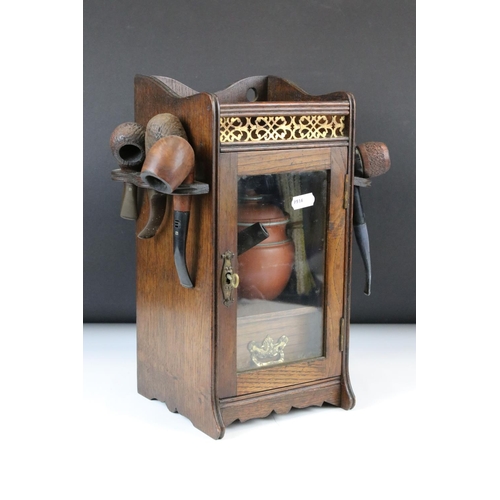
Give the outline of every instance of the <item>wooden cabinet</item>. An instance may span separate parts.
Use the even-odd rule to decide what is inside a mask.
[[[167,195],[163,220],[152,237],[137,239],[137,307],[138,391],[145,397],[165,402],[168,408],[189,418],[195,426],[213,438],[222,438],[225,428],[238,418],[242,421],[327,402],[349,410],[355,403],[348,370],[352,198],[354,182],[354,99],[349,93],[339,92],[319,97],[310,95],[285,80],[272,76],[247,78],[218,93],[199,93],[170,78],[137,76],[135,82],[135,122],[145,127],[153,116],[166,112],[179,117],[195,155],[195,182],[206,187],[204,194],[192,195],[185,258],[194,287],[181,286],[173,257],[174,196]],[[140,234],[154,210],[152,194],[136,175],[140,193],[136,233]],[[241,232],[256,223],[261,223],[269,237],[243,252]]]

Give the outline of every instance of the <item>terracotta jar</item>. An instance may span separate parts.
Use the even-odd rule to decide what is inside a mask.
[[[269,237],[259,244],[242,254],[238,256],[238,272],[240,280],[238,295],[244,298],[272,300],[279,296],[286,286],[290,278],[294,261],[294,246],[292,240],[287,236],[286,229],[289,219],[277,206],[265,202],[261,196],[249,194],[240,200],[238,208],[238,232],[259,221],[269,233]]]

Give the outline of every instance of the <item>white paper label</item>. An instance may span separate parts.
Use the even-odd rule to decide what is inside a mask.
[[[315,197],[314,197],[313,193],[308,193],[297,196],[294,196],[291,203],[292,208],[295,210],[301,209],[307,207],[313,206],[315,201]]]

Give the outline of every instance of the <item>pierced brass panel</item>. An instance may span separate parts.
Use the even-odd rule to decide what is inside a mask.
[[[344,136],[345,122],[345,116],[329,115],[314,115],[310,116],[274,116],[240,117],[221,117],[220,122],[220,143],[243,142],[286,141],[327,139]]]

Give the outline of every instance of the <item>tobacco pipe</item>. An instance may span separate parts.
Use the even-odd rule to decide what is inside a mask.
[[[147,193],[149,204],[149,213],[148,220],[144,227],[136,236],[140,239],[149,239],[155,236],[163,220],[166,209],[166,195],[158,192],[153,189],[148,188]]]
[[[186,135],[181,123],[175,116],[167,113],[162,113],[152,117],[147,124],[145,132],[145,141],[146,157],[151,149],[160,139],[172,135],[179,135],[186,139]],[[147,191],[149,203],[149,216],[146,224],[137,236],[140,239],[148,239],[155,236],[163,220],[166,209],[166,196],[164,190],[151,179],[151,183],[147,183],[149,187]]]
[[[390,166],[390,159],[388,149],[384,143],[378,142],[367,142],[357,146],[355,150],[355,175],[364,178],[372,178],[383,174],[389,170]],[[359,186],[354,186],[353,227],[356,239],[365,268],[365,286],[364,293],[369,296],[371,293],[371,283],[372,279],[371,270],[371,262],[369,241],[369,237],[362,204],[361,199],[361,195]]]
[[[112,154],[119,164],[120,169],[124,170],[131,169],[136,171],[140,171],[145,158],[145,128],[134,122],[126,122],[117,126],[112,133],[110,139],[110,146]],[[137,188],[133,183],[125,182],[123,191],[120,214],[123,219],[134,220],[138,219],[137,202]]]
[[[146,146],[156,138],[157,139],[148,151],[141,172],[141,178],[150,188],[164,195],[171,194],[182,184],[192,184],[194,180],[194,174],[195,158],[193,149],[187,140],[186,134],[179,119],[173,115],[165,113],[156,116],[151,119],[146,128]],[[186,244],[190,213],[191,201],[191,195],[173,195],[174,221],[173,234],[174,250],[174,261],[179,279],[182,286],[190,289],[194,286],[188,272],[186,261]]]

